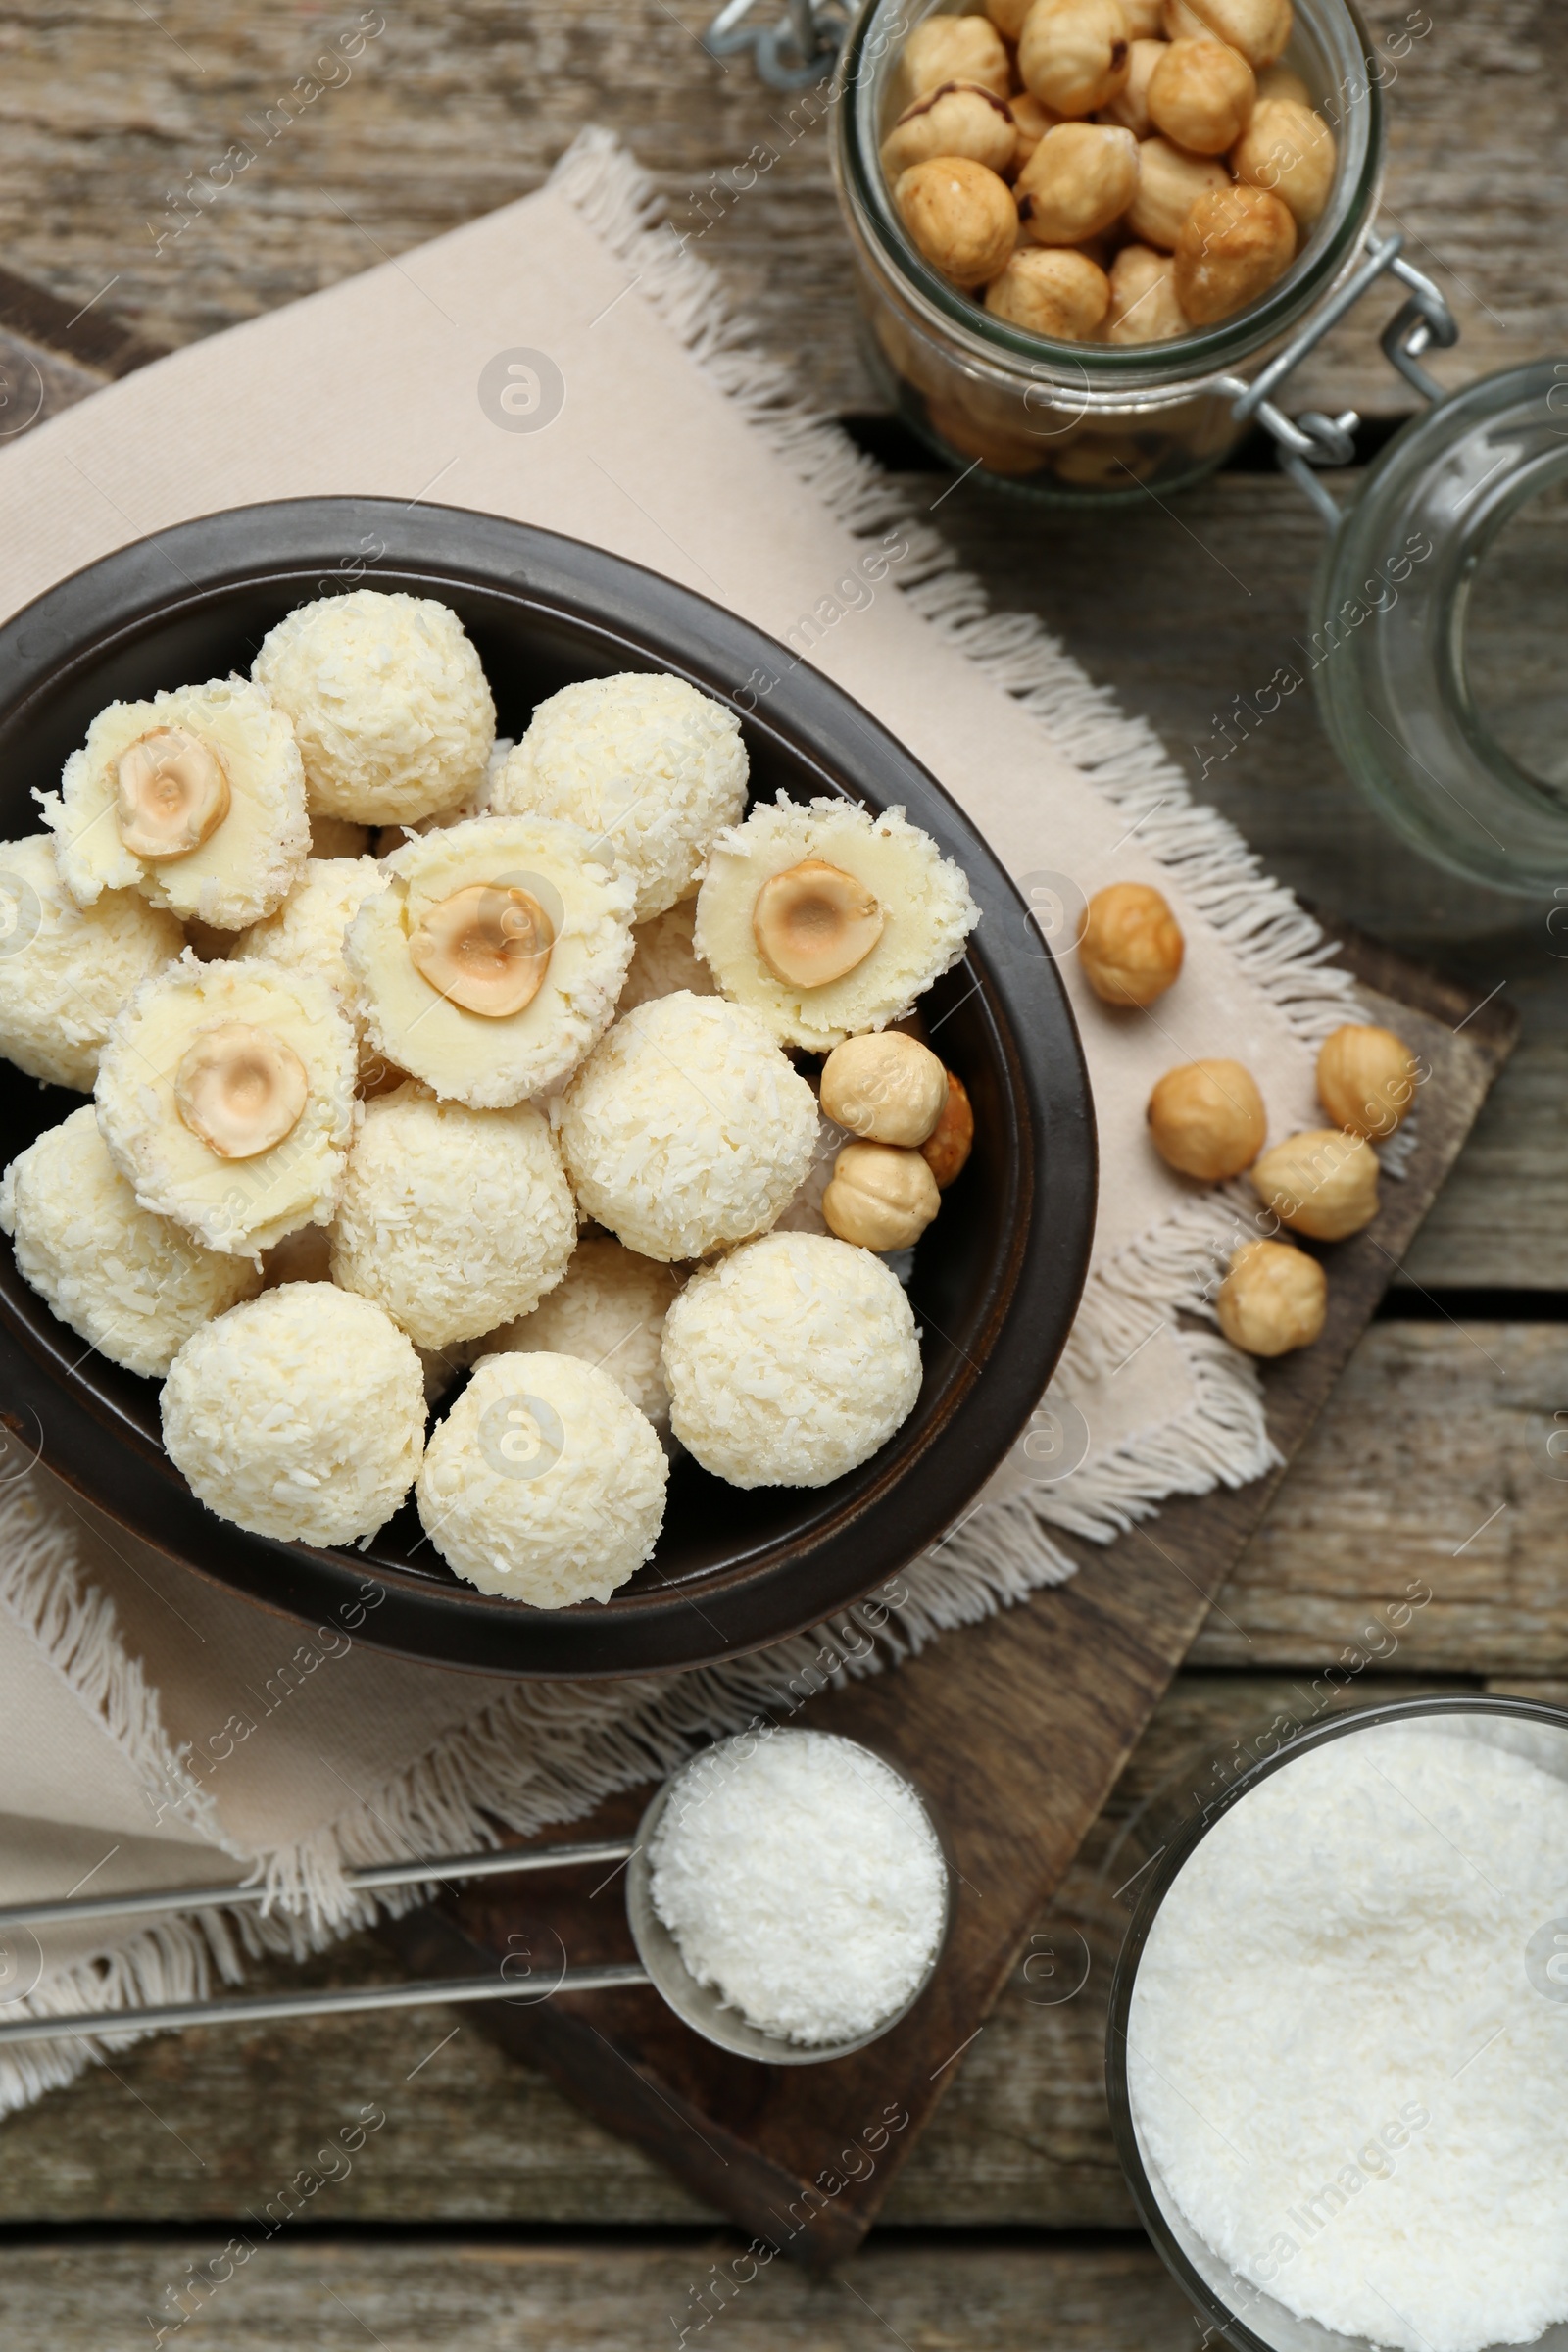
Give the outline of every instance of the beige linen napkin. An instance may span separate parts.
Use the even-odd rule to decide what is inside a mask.
[[[709,274],[653,221],[646,186],[604,134],[585,133],[546,190],[345,284],[174,355],[61,415],[0,457],[0,614],[108,551],[182,518],[258,500],[358,492],[507,514],[591,541],[674,577],[803,652],[902,737],[976,820],[1027,894],[1154,879],[1177,906],[1189,946],[1181,988],[1147,1016],[1114,1014],[1065,970],[1092,1071],[1103,1164],[1093,1276],[1051,1408],[1077,1413],[1088,1453],[1064,1482],[1018,1447],[973,1519],[890,1590],[882,1658],[1071,1571],[1052,1525],[1105,1539],[1169,1494],[1256,1477],[1272,1458],[1252,1367],[1181,1310],[1198,1307],[1239,1209],[1173,1177],[1149,1147],[1143,1109],[1152,1081],[1172,1063],[1214,1053],[1242,1058],[1259,1077],[1274,1137],[1314,1122],[1311,1043],[1346,1011],[1348,982],[1322,966],[1317,931],[1211,812],[1197,808],[1147,728],[1122,718],[1030,621],[991,614],[932,533],[838,433],[793,407],[781,378],[728,328]],[[263,1866],[303,1918],[267,1929],[270,1940],[321,1936],[357,1915],[340,1876],[346,1862],[475,1843],[490,1814],[525,1830],[586,1810],[607,1789],[648,1777],[698,1737],[791,1702],[791,1679],[870,1669],[879,1653],[856,1622],[723,1669],[644,1683],[541,1690],[397,1662],[366,1645],[364,1623],[305,1629],[209,1589],[86,1513],[16,1446],[0,1473],[0,1682],[8,1820],[0,1819],[0,1898],[123,1886]],[[129,2006],[240,1965],[225,1933],[173,1929],[91,1944],[108,1958],[89,1976],[81,1936],[13,1955],[11,1988],[40,2007]],[[75,2063],[62,2050],[0,2070],[0,2101],[22,2098]]]

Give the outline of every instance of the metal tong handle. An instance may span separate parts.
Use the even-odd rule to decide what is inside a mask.
[[[347,1886],[366,1891],[459,1879],[496,1877],[628,1859],[635,1843],[627,1838],[584,1844],[488,1849],[468,1854],[367,1866],[344,1873]],[[174,1915],[209,1909],[265,1904],[270,1891],[264,1883],[152,1889],[80,1901],[70,1899],[0,1908],[0,1931],[92,1920],[117,1919],[156,1913]]]
[[[90,2012],[0,2022],[0,2046],[67,2038],[93,2038],[222,2023],[251,2023],[351,2012],[489,2001],[550,1998],[560,1993],[648,1984],[649,1977],[637,1961],[564,1969],[545,1994],[526,1994],[522,1977],[505,1975],[505,1961],[496,1976],[171,2004],[121,2012]],[[485,1878],[625,1861],[636,1849],[631,1838],[580,1844],[493,1849],[469,1854],[368,1866],[345,1874],[349,1886],[364,1891],[460,1879]],[[196,1887],[151,1889],[123,1895],[23,1905],[0,1910],[0,1932],[78,1921],[179,1914],[266,1902],[266,1886],[218,1885]]]
[[[649,1984],[650,1980],[639,1962],[566,1968],[552,1982],[546,1994],[527,1994],[525,1978],[497,1976],[353,1987],[340,1990],[184,2003],[119,2011],[77,2013],[56,2017],[36,2017],[0,2024],[0,2046],[67,2038],[100,2038],[215,2024],[250,2023],[353,2012],[526,1999],[531,2003],[557,1994]]]

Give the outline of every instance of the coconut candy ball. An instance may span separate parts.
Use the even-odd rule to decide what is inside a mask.
[[[822,1200],[833,1177],[836,1156],[855,1137],[824,1115],[820,1115],[812,1154],[802,1183],[771,1230],[825,1235],[830,1232],[822,1207]]]
[[[115,1021],[104,1049],[96,1086],[98,1122],[113,1158],[145,1209],[173,1219],[209,1248],[252,1258],[302,1225],[331,1221],[359,1110],[354,1096],[357,1056],[353,1031],[330,989],[315,975],[259,961],[202,964],[187,951],[180,960],[141,986]]]
[[[318,975],[333,990],[362,1042],[361,1064],[380,1059],[364,1042],[356,987],[344,956],[344,938],[361,906],[387,886],[387,875],[375,858],[363,856],[309,859],[301,879],[273,914],[240,935],[232,950],[233,960],[265,959]]]
[[[110,1022],[138,985],[180,956],[184,942],[177,918],[129,889],[102,893],[89,908],[80,907],[60,879],[53,839],[46,833],[0,845],[0,1052],[31,1078],[90,1093]]]
[[[379,858],[387,858],[406,845],[409,838],[424,835],[489,812],[495,782],[514,747],[513,738],[497,737],[489,755],[484,776],[477,787],[459,803],[414,823],[395,823],[382,827],[373,838],[373,854]]]
[[[84,746],[67,759],[59,793],[39,796],[45,821],[54,833],[62,880],[80,906],[92,906],[105,890],[137,889],[155,905],[228,932],[246,927],[274,909],[303,872],[310,841],[301,757],[287,718],[259,687],[236,680],[218,680],[156,695],[150,701],[112,704],[92,721]]]
[[[695,896],[633,927],[634,955],[616,1008],[617,1018],[655,999],[681,991],[700,996],[717,994],[716,984],[707,965],[697,956],[693,942],[696,906]]]
[[[632,954],[630,882],[593,859],[591,839],[575,826],[545,818],[482,816],[411,840],[385,862],[389,888],[363,904],[344,946],[370,1043],[391,1064],[423,1082],[436,1096],[482,1109],[505,1108],[556,1083],[575,1067],[611,1021]]]
[[[572,1082],[557,1110],[568,1171],[583,1209],[634,1250],[665,1262],[694,1257],[767,1229],[798,1190],[812,1156],[818,1127],[815,1097],[753,1014],[722,1000],[678,993],[643,1004],[612,1029]]]
[[[200,1501],[220,1518],[254,1533],[321,1546],[347,1544],[373,1535],[400,1506],[421,1462],[426,1412],[422,1370],[413,1344],[374,1303],[325,1283],[295,1283],[266,1292],[203,1326],[186,1341],[173,1359],[161,1398],[165,1448]]]
[[[261,1275],[245,1260],[205,1250],[177,1225],[142,1209],[108,1154],[92,1104],[87,1102],[19,1154],[0,1181],[0,1229],[13,1238],[18,1269],[54,1314],[105,1357],[138,1374],[162,1378],[179,1348],[194,1331],[260,1289]]]
[[[737,716],[727,708],[671,674],[625,673],[571,684],[542,702],[495,783],[491,808],[497,813],[533,813],[570,820],[607,845],[636,884],[635,922],[645,922],[673,906],[693,884],[711,839],[745,812],[748,761]]]
[[[361,589],[295,608],[264,640],[251,673],[292,722],[303,760],[310,810],[371,825],[416,821],[456,804],[480,786],[496,732],[493,701],[477,654],[454,612],[433,600]]]
[[[595,1236],[579,1242],[564,1279],[533,1311],[491,1333],[487,1352],[556,1352],[600,1366],[658,1430],[668,1427],[669,1398],[662,1368],[661,1346],[665,1312],[680,1289],[680,1278],[668,1266],[633,1252],[613,1239]]]
[[[299,880],[274,913],[240,934],[230,952],[232,960],[262,958],[318,974],[334,990],[347,1007],[353,1007],[354,984],[343,955],[345,933],[365,901],[387,887],[387,875],[376,858],[368,855],[309,859]]]
[[[894,1274],[872,1253],[832,1238],[776,1232],[752,1242],[693,1276],[666,1315],[662,1350],[674,1434],[705,1469],[738,1487],[823,1487],[868,1459],[901,1426],[917,1401],[922,1372],[918,1334],[906,1297]]]
[[[360,1131],[351,1151],[332,1235],[331,1278],[381,1305],[420,1348],[438,1349],[530,1311],[563,1278],[577,1238],[576,1210],[548,1121],[529,1104],[493,1112],[438,1102],[411,1083],[366,1104]]]
[[[880,1029],[908,1012],[916,998],[960,958],[979,916],[961,869],[896,807],[876,815],[848,801],[824,799],[801,806],[780,795],[775,803],[755,806],[744,823],[720,835],[709,855],[697,905],[695,946],[726,996],[756,1011],[780,1042],[824,1052],[864,1031]]]
[[[657,1433],[609,1373],[568,1354],[494,1353],[480,1358],[463,1395],[432,1434],[416,1492],[420,1518],[434,1547],[453,1570],[479,1589],[542,1607],[564,1608],[587,1599],[605,1600],[652,1555],[663,1520],[667,1462]]]

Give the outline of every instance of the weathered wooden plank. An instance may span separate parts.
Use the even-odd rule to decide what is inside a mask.
[[[1515,949],[1493,956],[1484,984],[1505,977],[1507,996],[1524,1016],[1521,1040],[1482,1111],[1449,1181],[1440,1193],[1406,1257],[1401,1286],[1419,1285],[1435,1293],[1456,1286],[1516,1288],[1546,1293],[1568,1289],[1568,964],[1556,960],[1565,945],[1542,924]]]
[[[323,2242],[304,2233],[267,2243],[256,2230],[257,2250],[247,2257],[241,2237],[8,2247],[5,2299],[11,2340],[77,2352],[150,2341],[149,2322],[178,2328],[181,2352],[231,2352],[232,2346],[312,2346],[312,2352],[360,2352],[372,2340],[387,2352],[514,2352],[521,2344],[563,2352],[622,2352],[630,2344],[699,2341],[703,2325],[717,2322],[729,2352],[881,2352],[891,2335],[912,2352],[1187,2352],[1195,2336],[1189,2308],[1148,2246],[956,2248],[892,2242],[867,2248],[838,2280],[814,2283],[781,2262],[760,2271],[733,2236],[682,2246]]]
[[[0,2127],[0,2223],[223,2221],[266,2212],[302,2170],[337,2175],[308,2201],[309,2219],[322,2227],[402,2222],[651,2225],[704,2221],[710,2210],[631,2145],[613,2137],[562,2097],[537,2070],[506,2057],[467,2015],[434,2009],[396,2016],[315,2020],[239,2034],[217,2030],[143,2045]],[[1127,1871],[1116,1842],[1128,1818],[1161,1791],[1206,1788],[1250,1734],[1286,1712],[1302,1721],[1339,1700],[1331,1686],[1314,1692],[1308,1670],[1286,1676],[1183,1674],[1160,1706],[1056,1900],[1035,1923],[1025,1952],[929,2131],[905,2166],[884,2209],[887,2222],[918,2227],[1030,2225],[1060,2229],[1132,2228],[1136,2219],[1111,2147],[1102,2084],[1104,2003],[1124,1913],[1113,1897]],[[386,1951],[362,1936],[310,1966],[306,1981],[343,1984],[389,1973]],[[368,2108],[386,2117],[347,2167],[330,2152]],[[1360,1687],[1388,1697],[1430,1686],[1383,1672]],[[297,1981],[279,1967],[257,1981]]]
[[[1379,1611],[1416,1587],[1431,1591],[1399,1637],[1398,1663],[1403,1670],[1550,1676],[1568,1666],[1568,1538],[1564,1501],[1568,1447],[1568,1331],[1559,1325],[1384,1322],[1369,1330],[1196,1642],[1193,1663],[1257,1668],[1329,1659],[1361,1642],[1363,1629]]]
[[[832,195],[824,130],[793,125],[787,99],[759,85],[745,61],[710,62],[695,41],[712,0],[537,0],[524,12],[497,0],[419,0],[385,13],[385,29],[346,56],[342,39],[383,12],[176,0],[153,13],[125,0],[19,0],[5,34],[5,138],[0,156],[0,252],[77,303],[104,296],[154,340],[183,341],[322,285],[531,189],[583,122],[607,122],[639,150],[684,226],[703,223],[697,192],[760,149],[775,159],[703,240],[776,350],[803,356],[819,397],[841,412],[879,405],[858,352],[849,258]],[[1439,275],[1463,319],[1465,344],[1437,370],[1456,382],[1563,343],[1568,308],[1559,266],[1568,25],[1549,0],[1435,0],[1429,15],[1400,0],[1376,0],[1366,14],[1385,44],[1420,23],[1390,90],[1389,218],[1405,226],[1413,259]],[[1402,415],[1411,394],[1378,355],[1374,331],[1391,301],[1337,332],[1292,393],[1293,402]]]

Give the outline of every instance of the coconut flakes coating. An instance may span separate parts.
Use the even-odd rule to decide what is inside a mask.
[[[262,1277],[246,1261],[205,1250],[178,1226],[142,1209],[108,1154],[92,1104],[87,1102],[19,1154],[0,1181],[0,1229],[13,1238],[18,1269],[56,1316],[110,1360],[137,1373],[162,1378],[179,1348],[193,1332],[259,1289]]]
[[[619,1018],[641,1004],[681,991],[701,996],[718,994],[711,972],[696,954],[693,938],[696,909],[695,898],[689,898],[633,929],[634,955],[616,1009]]]
[[[482,1590],[542,1607],[563,1608],[587,1599],[605,1600],[652,1555],[662,1523],[668,1463],[657,1434],[607,1371],[561,1352],[485,1354],[446,1419],[433,1431],[416,1491],[420,1520],[438,1553],[456,1573]]]
[[[61,881],[52,836],[46,833],[0,845],[0,1053],[27,1074],[43,1082],[90,1093],[111,1021],[139,983],[179,956],[184,938],[177,919],[133,891],[103,892],[89,908],[81,907]]]
[[[527,1103],[503,1111],[475,1111],[462,1104],[438,1102],[411,1083],[367,1104],[349,1161],[332,1235],[331,1278],[382,1305],[420,1348],[433,1349],[481,1335],[531,1309],[562,1280],[576,1241],[577,1213],[546,1117]]]
[[[363,589],[300,606],[268,633],[251,672],[292,721],[303,759],[310,810],[372,825],[417,820],[455,805],[480,786],[495,734],[495,709],[477,654],[454,612],[433,600]]]
[[[115,1021],[104,1049],[96,1088],[99,1125],[114,1159],[145,1209],[173,1219],[209,1248],[260,1260],[261,1251],[302,1225],[331,1221],[359,1108],[354,1098],[357,1057],[353,1031],[330,989],[315,975],[260,961],[202,964],[188,951],[177,962],[142,985]],[[300,1059],[309,1085],[305,1105],[291,1131],[272,1147],[248,1157],[223,1157],[186,1124],[175,1102],[176,1076],[185,1057],[203,1034],[235,1023],[268,1030]]]
[[[175,1356],[162,1395],[163,1435],[167,1451],[200,1501],[220,1518],[252,1532],[321,1546],[346,1544],[373,1535],[400,1506],[420,1465],[426,1414],[422,1370],[414,1346],[382,1310],[367,1299],[324,1283],[294,1283],[238,1305],[193,1334]]]
[[[240,930],[276,908],[303,871],[310,841],[301,755],[287,718],[259,687],[232,678],[157,694],[150,701],[112,704],[92,721],[84,746],[67,759],[59,794],[39,794],[40,808],[55,836],[61,877],[79,905],[91,907],[104,891],[137,889],[154,905],[223,930]],[[117,814],[118,762],[141,738],[170,730],[193,736],[217,755],[230,794],[227,811],[202,844],[176,857],[149,860],[125,846]]]
[[[817,1126],[816,1100],[755,1015],[722,1000],[680,992],[640,1005],[609,1033],[562,1098],[557,1114],[568,1169],[583,1209],[632,1250],[666,1262],[689,1258],[766,1230],[796,1192],[812,1157]]]
[[[564,1279],[533,1311],[492,1333],[487,1352],[557,1352],[601,1366],[658,1430],[668,1427],[669,1398],[662,1372],[661,1347],[665,1312],[680,1289],[680,1277],[667,1266],[633,1252],[612,1238],[595,1236],[580,1241]]]
[[[753,1242],[693,1276],[666,1315],[662,1350],[673,1433],[707,1470],[736,1486],[822,1487],[867,1460],[901,1426],[916,1402],[921,1381],[919,1337],[906,1297],[894,1274],[873,1254],[833,1238],[776,1232]]]
[[[311,858],[300,880],[272,915],[241,934],[231,951],[234,961],[262,958],[318,975],[333,990],[360,1037],[364,1034],[356,986],[343,953],[347,930],[364,902],[387,887],[386,871],[373,857]]]
[[[538,704],[529,727],[495,780],[490,807],[496,813],[535,813],[570,820],[607,845],[636,882],[635,921],[647,921],[677,902],[695,881],[708,846],[722,827],[736,823],[745,809],[748,764],[738,719],[729,709],[669,673],[626,673],[573,683]]]
[[[757,1011],[780,1042],[824,1052],[864,1031],[881,1029],[908,1012],[916,998],[959,959],[979,916],[962,870],[896,807],[876,815],[847,801],[823,799],[797,805],[780,793],[775,803],[756,805],[744,822],[720,836],[709,854],[697,904],[695,946],[726,995]],[[762,959],[753,928],[753,911],[763,883],[806,860],[820,860],[853,876],[875,897],[885,921],[881,936],[860,962],[837,980],[804,989],[780,980]]]
[[[392,1065],[421,1080],[439,1097],[482,1108],[505,1108],[556,1083],[575,1068],[611,1021],[632,954],[630,882],[592,858],[592,841],[576,826],[543,818],[482,816],[411,840],[385,861],[389,889],[363,905],[346,938],[345,956],[359,992],[368,1040]],[[519,886],[540,905],[556,933],[543,984],[522,1010],[499,1018],[466,1008],[440,993],[414,963],[409,941],[428,912],[462,890],[478,885]]]

